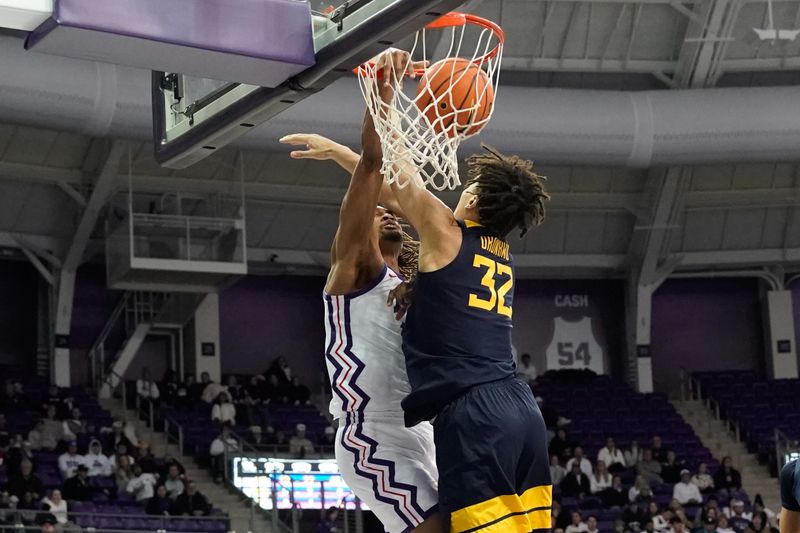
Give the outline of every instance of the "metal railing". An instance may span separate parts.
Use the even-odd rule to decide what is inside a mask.
[[[253,528],[256,512],[266,512],[259,504],[261,495],[260,488],[256,498],[250,497],[232,483],[230,473],[231,451],[227,445],[224,449],[224,465],[223,470],[226,486],[244,498],[249,507],[251,531],[255,531]],[[168,444],[173,443],[177,445],[181,454],[185,456],[185,432],[183,426],[172,417],[166,416],[164,420],[164,433]],[[273,490],[272,496],[273,504],[273,510],[268,515],[274,532],[293,533],[299,530],[299,519],[291,528],[279,520],[277,505],[277,492]],[[250,453],[262,453],[237,434],[231,431],[231,436],[236,440],[240,450],[244,450]]]
[[[105,375],[107,358],[107,352],[106,343],[111,333],[119,324],[119,320],[128,305],[128,301],[131,293],[126,292],[120,300],[106,322],[101,332],[87,354],[87,357],[90,362],[92,382],[98,390]]]
[[[782,431],[776,428],[774,431],[777,468],[777,473],[779,475],[784,465],[784,459],[788,453],[800,453],[800,443],[790,438]]]

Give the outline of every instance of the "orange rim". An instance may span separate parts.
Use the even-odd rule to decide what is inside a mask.
[[[501,27],[497,24],[485,18],[475,15],[457,12],[450,12],[425,26],[425,29],[443,29],[453,27],[460,27],[470,24],[481,27],[490,31],[497,37],[498,41],[497,45],[485,55],[470,61],[479,65],[497,56],[505,42],[505,34]],[[368,62],[353,69],[354,74],[363,76],[367,74],[366,66],[374,67],[374,62]],[[415,72],[419,77],[425,73],[425,69],[417,69]],[[379,79],[382,75],[378,73]]]

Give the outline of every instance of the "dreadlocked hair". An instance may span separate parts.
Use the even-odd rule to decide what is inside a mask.
[[[534,171],[532,162],[516,156],[506,156],[489,146],[481,144],[486,153],[473,155],[467,159],[469,170],[469,177],[466,187],[476,183],[478,190],[478,214],[482,225],[494,231],[504,239],[515,228],[520,228],[520,237],[524,236],[532,226],[539,226],[545,219],[545,201],[550,198],[544,188],[545,177],[538,174]]]
[[[416,276],[418,270],[419,248],[419,243],[403,229],[402,234],[402,245],[398,260],[398,264],[401,274],[406,280],[410,280]]]

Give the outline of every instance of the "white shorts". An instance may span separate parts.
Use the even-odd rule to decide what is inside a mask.
[[[432,424],[425,422],[411,428],[405,428],[402,417],[380,418],[371,417],[368,413],[368,420],[360,421],[360,415],[355,421],[353,416],[341,418],[336,440],[335,454],[343,479],[359,499],[368,505],[381,522],[388,533],[405,533],[411,531],[438,509],[437,479],[438,475],[435,463],[435,453]]]

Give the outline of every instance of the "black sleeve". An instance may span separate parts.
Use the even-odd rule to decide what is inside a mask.
[[[798,502],[798,495],[795,488],[796,482],[795,475],[797,468],[797,459],[787,463],[783,468],[780,475],[780,486],[782,506],[789,511],[800,512],[800,502]]]

